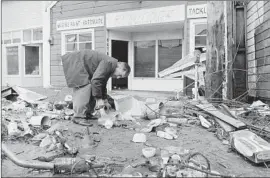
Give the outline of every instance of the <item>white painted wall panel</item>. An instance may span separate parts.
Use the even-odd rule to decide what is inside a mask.
[[[161,79],[137,78],[139,79],[133,78],[131,89],[132,90],[142,90],[159,91],[172,91],[179,90],[183,89],[183,80],[181,79]]]
[[[42,12],[44,8],[44,2],[42,1],[3,1],[2,4],[2,30],[3,32],[8,31],[19,29],[28,28],[38,26],[42,26],[43,22]]]

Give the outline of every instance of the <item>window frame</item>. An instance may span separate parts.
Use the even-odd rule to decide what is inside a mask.
[[[66,35],[70,35],[75,34],[77,35],[81,33],[87,33],[87,32],[92,34],[92,50],[95,50],[95,42],[94,29],[92,28],[90,29],[84,29],[76,30],[62,31],[61,34],[61,55],[64,55],[66,52],[66,44],[65,40]],[[77,45],[77,49],[78,49],[78,45]],[[61,60],[61,64],[62,66],[62,62]],[[78,42],[76,42],[77,44],[78,44]]]
[[[42,46],[41,45],[35,44],[31,44],[29,45],[24,45],[23,52],[23,56],[22,54],[23,58],[23,76],[25,77],[36,78],[34,77],[39,77],[43,76],[41,75],[42,71],[40,70],[42,70],[41,65],[42,59],[41,61],[42,55],[42,48],[41,50]],[[34,75],[26,74],[25,67],[26,62],[24,61],[26,61],[25,56],[25,47],[26,47],[28,46],[32,47],[31,46],[39,47],[39,73],[38,75]]]
[[[6,44],[4,45],[3,45],[5,52],[4,50],[5,59],[6,65],[5,63],[6,69],[6,76],[11,77],[20,77],[21,75],[21,54],[20,56],[21,50],[21,45],[17,44]],[[10,47],[18,47],[18,74],[14,75],[12,75],[8,74],[8,67],[7,52],[7,48]]]
[[[157,78],[157,70],[158,60],[157,62],[158,58],[157,56],[158,54],[157,47],[158,40],[154,39],[150,40],[146,39],[147,40],[137,40],[133,41],[133,60],[134,58],[133,63],[134,68],[133,73],[133,78],[139,79],[140,78],[152,79]],[[135,77],[135,42],[140,42],[143,41],[154,41],[155,43],[155,66],[154,64],[155,70],[155,76],[153,77]]]
[[[23,29],[21,31],[21,41],[22,39],[21,43],[22,45],[26,45],[38,43],[43,43],[43,34],[42,36],[42,40],[34,40],[33,37],[33,30],[38,29],[42,29],[42,35],[44,32],[43,31],[43,27],[35,27],[31,28]],[[24,42],[23,33],[24,30],[31,30],[31,37],[30,41],[26,42]]]
[[[167,38],[159,38],[151,39],[139,40],[135,40],[132,42],[133,44],[132,43],[133,49],[133,64],[134,68],[133,73],[133,78],[138,79],[159,79],[163,80],[167,78],[162,78],[158,77],[158,73],[159,59],[158,53],[159,55],[158,47],[159,49],[158,42],[160,40],[173,40],[178,39],[178,37],[169,37]],[[135,50],[134,52],[135,44],[134,45],[135,42],[139,42],[141,41],[155,41],[155,77],[135,77]],[[182,41],[182,58],[183,56],[183,38],[180,38]]]
[[[190,43],[189,52],[192,53],[194,52],[195,48],[195,26],[198,25],[203,24],[207,24],[207,18],[201,18],[199,19],[191,19],[190,22]]]

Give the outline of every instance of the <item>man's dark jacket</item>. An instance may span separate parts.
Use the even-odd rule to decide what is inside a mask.
[[[80,87],[91,83],[91,88],[92,96],[98,99],[102,98],[106,98],[107,91],[106,86],[108,80],[111,76],[115,70],[117,66],[117,59],[108,56],[97,51],[89,50],[80,50],[82,51],[77,51],[65,54],[61,57],[63,65],[63,68],[67,84],[68,87],[73,88]]]

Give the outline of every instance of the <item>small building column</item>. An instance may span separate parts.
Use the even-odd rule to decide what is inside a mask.
[[[47,8],[47,3],[45,2],[47,1],[43,2],[44,7],[43,16],[43,57],[42,55],[43,63],[43,86],[44,88],[48,88],[51,87],[50,82],[50,45],[49,38],[50,40],[50,8]]]

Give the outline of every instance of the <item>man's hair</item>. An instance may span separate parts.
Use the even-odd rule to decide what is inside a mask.
[[[126,76],[128,76],[130,73],[131,69],[129,65],[125,62],[122,62],[123,70],[124,71],[126,72]]]

